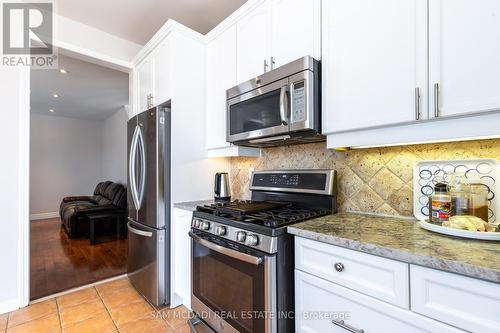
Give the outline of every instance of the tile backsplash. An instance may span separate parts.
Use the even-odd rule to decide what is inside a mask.
[[[413,215],[412,181],[414,165],[421,160],[447,160],[485,158],[493,158],[500,159],[500,139],[432,144],[378,148],[344,151],[338,151],[326,149],[326,143],[321,143],[271,148],[265,149],[261,158],[249,158],[235,157],[231,159],[231,167],[230,171],[232,196],[236,198],[246,199],[250,197],[249,186],[249,175],[251,167],[257,170],[275,169],[324,168],[337,170],[339,195],[338,199],[339,211],[364,212],[392,215],[409,216]]]

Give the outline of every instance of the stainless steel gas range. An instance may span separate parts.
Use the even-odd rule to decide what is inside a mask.
[[[189,321],[192,332],[245,333],[288,333],[294,331],[294,283],[293,279],[294,259],[293,237],[286,232],[286,227],[293,223],[336,212],[336,173],[332,170],[278,170],[253,172],[250,187],[252,191],[251,200],[201,206],[193,213],[192,226],[190,234],[192,241],[192,309],[197,316]]]

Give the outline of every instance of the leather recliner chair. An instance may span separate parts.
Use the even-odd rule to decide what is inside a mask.
[[[127,197],[126,188],[122,185],[109,181],[105,181],[97,185],[92,196],[74,196],[64,197],[60,205],[60,217],[65,230],[70,238],[85,236],[88,234],[88,225],[86,215],[92,213],[109,213],[111,217],[121,213],[125,214],[127,207]]]

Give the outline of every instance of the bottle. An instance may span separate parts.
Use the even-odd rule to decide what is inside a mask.
[[[457,216],[470,215],[470,185],[464,173],[455,173],[450,183],[450,193],[452,202],[451,209],[451,216]]]
[[[469,208],[469,214],[481,218],[483,221],[488,222],[488,192],[486,187],[479,181],[471,181],[470,187]]]
[[[449,219],[451,210],[451,203],[452,199],[449,190],[448,185],[444,183],[437,183],[434,188],[434,192],[431,196],[429,201],[430,205],[430,222],[441,225],[441,224]]]

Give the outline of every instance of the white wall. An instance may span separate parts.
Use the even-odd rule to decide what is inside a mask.
[[[93,121],[50,115],[31,114],[30,167],[30,215],[54,212],[58,212],[61,200],[64,196],[79,195],[91,195],[96,185],[102,178],[102,165],[103,121]]]
[[[102,146],[103,150],[102,157],[102,178],[123,184],[127,184],[127,130],[128,110],[124,107],[105,120],[102,127],[103,141]]]
[[[23,189],[21,163],[21,158],[22,128],[21,124],[22,114],[21,90],[22,74],[19,70],[0,69],[0,117],[4,125],[0,133],[0,150],[2,154],[0,161],[0,185],[2,189],[0,193],[0,229],[0,266],[2,270],[0,277],[0,313],[11,310],[20,305],[22,283],[20,273],[21,258],[20,243],[21,222],[23,218],[23,201],[19,194]]]

